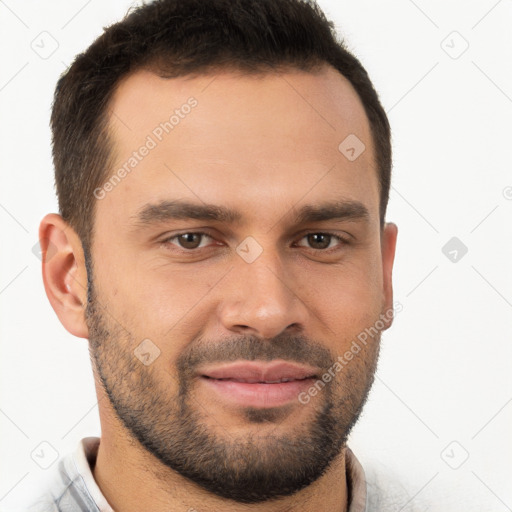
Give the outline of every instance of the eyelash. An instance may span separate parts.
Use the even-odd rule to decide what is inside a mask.
[[[185,231],[173,235],[161,241],[161,244],[167,247],[170,245],[176,245],[171,242],[181,236],[187,234],[194,235],[202,235],[210,238],[214,241],[214,237],[205,232]],[[339,245],[347,245],[350,243],[348,239],[334,233],[327,231],[312,231],[304,234],[299,240],[301,240],[310,235],[316,234],[329,236],[336,239],[342,243]],[[308,248],[312,251],[328,254],[337,250],[340,250],[340,246],[327,249],[318,249]],[[206,247],[191,249],[187,249],[179,246],[175,246],[182,252],[192,254],[198,252]]]

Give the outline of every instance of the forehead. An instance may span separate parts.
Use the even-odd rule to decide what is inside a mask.
[[[359,201],[364,198],[371,215],[378,216],[378,183],[369,124],[361,101],[350,83],[332,67],[326,66],[315,73],[296,71],[250,75],[234,72],[221,72],[205,75],[165,79],[145,70],[134,73],[120,83],[110,104],[110,130],[113,143],[114,165],[107,176],[108,192],[98,206],[98,210],[107,209],[121,221],[130,217],[147,203],[179,198],[188,198],[211,204],[230,204],[238,209],[266,211],[274,224],[278,207],[297,203],[307,195],[310,203],[318,199],[337,199],[341,197]],[[348,145],[355,146],[356,151],[364,150],[354,161],[341,151]]]

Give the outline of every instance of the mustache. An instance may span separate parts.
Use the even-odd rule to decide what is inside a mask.
[[[198,366],[208,363],[217,363],[232,362],[238,360],[246,360],[253,361],[257,360],[268,361],[279,359],[291,362],[307,364],[315,366],[322,370],[326,370],[331,367],[336,358],[325,346],[318,342],[314,341],[303,335],[282,334],[271,339],[264,340],[255,336],[243,336],[233,337],[220,341],[199,340],[190,344],[177,359],[176,364],[179,375],[185,378],[194,373]]]

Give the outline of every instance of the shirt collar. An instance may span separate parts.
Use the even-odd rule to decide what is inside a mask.
[[[367,492],[366,479],[363,467],[362,466],[350,448],[346,447],[345,455],[346,475],[347,483],[348,503],[347,512],[366,512]]]
[[[95,480],[92,471],[95,465],[100,441],[99,437],[88,437],[81,440],[74,454],[73,459],[76,469],[81,476],[86,487],[91,497],[96,504],[100,512],[115,512],[105,498]]]
[[[98,450],[100,442],[100,438],[96,437],[88,437],[81,440],[75,452],[73,457],[76,468],[78,472],[82,477],[85,485],[90,495],[99,508],[100,512],[114,512],[99,488],[94,478],[92,471],[95,465]],[[363,468],[353,452],[347,446],[345,456],[348,502],[347,512],[366,512],[366,495],[367,493],[365,476]]]

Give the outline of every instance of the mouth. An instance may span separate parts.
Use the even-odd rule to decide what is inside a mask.
[[[297,400],[298,395],[305,389],[310,386],[317,377],[318,369],[310,366],[283,361],[260,362],[254,361],[237,361],[219,366],[210,366],[202,368],[199,373],[200,381],[223,402],[239,406],[263,408],[279,407]]]
[[[216,379],[214,380],[224,381],[239,382],[253,384],[259,383],[262,384],[276,384],[284,382],[289,382],[299,380],[304,380],[309,378],[307,377],[302,379],[290,378],[283,378],[276,380],[249,379],[231,378],[226,378]],[[203,378],[213,378],[208,376],[204,375]]]

